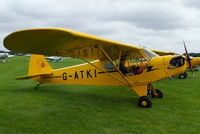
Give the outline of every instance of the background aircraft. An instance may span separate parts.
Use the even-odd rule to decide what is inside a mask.
[[[9,57],[8,56],[7,54],[0,54],[0,62],[4,63],[8,61],[5,59]]]
[[[187,62],[187,69],[191,71],[193,74],[193,71],[197,71],[198,70],[197,67],[199,67],[200,63],[200,57],[193,57],[189,56],[189,55],[186,48],[185,44],[184,40],[183,42],[185,50],[186,53],[182,55],[186,55],[185,56],[188,60],[190,62]],[[156,50],[152,50],[152,51],[161,56],[168,55],[181,55],[173,52],[169,52]],[[179,73],[178,78],[182,79],[186,79],[187,78],[187,74],[188,73],[184,72],[180,74]]]
[[[13,55],[11,55],[7,53],[0,53],[0,62],[3,63],[8,62],[8,58],[11,57],[15,56]]]
[[[51,57],[46,57],[44,58],[52,62],[59,62],[63,61],[63,58],[62,57],[54,56],[49,56]]]

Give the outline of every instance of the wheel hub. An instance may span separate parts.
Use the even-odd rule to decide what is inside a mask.
[[[147,102],[144,100],[143,102],[142,100],[142,105],[145,106],[147,106]]]

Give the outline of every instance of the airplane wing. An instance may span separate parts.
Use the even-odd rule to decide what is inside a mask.
[[[178,54],[173,52],[169,52],[156,50],[150,50],[152,51],[160,56],[169,55],[180,55]]]
[[[71,30],[58,28],[41,28],[39,29],[32,29],[17,31],[7,36],[4,40],[4,46],[8,49],[14,52],[39,54],[51,56],[73,57],[75,58],[94,59],[94,60],[98,59],[102,60],[106,58],[106,57],[100,50],[99,46],[101,46],[112,59],[113,60],[118,59],[120,53],[123,57],[125,55],[129,55],[133,58],[144,58],[143,48],[114,41],[110,40],[83,33],[77,32]]]

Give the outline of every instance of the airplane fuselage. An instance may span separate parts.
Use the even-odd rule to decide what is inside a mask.
[[[53,70],[51,76],[41,77],[36,78],[35,80],[41,83],[65,84],[76,85],[89,85],[110,86],[127,86],[125,80],[115,68],[111,69],[106,69],[105,66],[105,61],[96,60],[96,61],[91,62],[94,66],[91,65],[87,63],[64,68],[58,69]],[[170,64],[170,60],[176,56],[163,56],[161,57],[156,57],[151,59],[151,61],[136,64],[140,67],[145,67],[142,73],[130,76],[125,76],[125,77],[132,86],[136,86],[138,85],[151,83],[160,80],[180,73],[185,71],[187,67],[186,63],[179,67],[174,67]],[[100,68],[104,70],[97,69]],[[115,79],[115,77],[117,78],[119,79]]]

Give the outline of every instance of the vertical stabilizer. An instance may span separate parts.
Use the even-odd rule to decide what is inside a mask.
[[[52,71],[53,70],[46,60],[44,56],[42,55],[37,55],[33,54],[30,58],[28,73],[28,75],[40,74],[44,73],[48,73]]]

